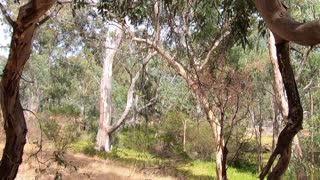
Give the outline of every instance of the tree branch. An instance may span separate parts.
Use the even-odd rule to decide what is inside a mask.
[[[4,16],[8,22],[11,26],[12,27],[16,26],[15,25],[15,21],[13,21],[6,9],[3,5],[4,4],[0,3],[0,8]]]
[[[181,75],[184,79],[188,79],[189,78],[185,69],[181,64],[177,62],[173,56],[172,56],[166,51],[160,47],[160,46],[153,42],[147,39],[137,38],[139,37],[133,37],[132,40],[137,42],[144,43],[150,46],[158,52],[167,62],[171,67]]]
[[[122,114],[120,118],[117,120],[115,124],[111,126],[108,130],[108,133],[112,133],[118,129],[125,121],[128,115],[133,103],[134,103],[134,99],[133,97],[135,89],[136,82],[138,79],[142,70],[142,68],[141,67],[137,73],[136,73],[134,77],[132,77],[132,74],[129,69],[126,68],[126,70],[129,74],[131,78],[131,82],[130,86],[128,90],[127,97],[127,101],[125,109]],[[148,54],[144,62],[147,64],[150,60],[150,59],[158,53],[154,52],[149,54]],[[142,108],[144,108],[149,107],[147,106],[153,105],[148,103],[147,105]],[[138,112],[139,112],[143,109],[140,110],[139,108]]]
[[[229,35],[230,33],[229,31],[225,31],[219,38],[215,39],[215,40],[212,45],[212,46],[207,54],[205,60],[204,58],[204,62],[201,65],[199,69],[200,70],[202,70],[207,63],[208,63],[211,56],[214,50],[218,47],[225,37]]]
[[[261,15],[268,26],[276,37],[278,36],[282,38],[276,38],[278,40],[276,43],[281,43],[287,41],[291,41],[298,44],[302,45],[309,46],[315,45],[320,43],[320,24],[319,20],[316,20],[304,23],[298,22],[293,19],[290,15],[287,9],[280,0],[254,0],[255,5]]]
[[[299,65],[299,67],[295,77],[295,80],[298,81],[300,77],[305,64],[307,62],[309,55],[313,48],[313,46],[311,46],[307,51],[307,52],[303,54],[303,58]]]

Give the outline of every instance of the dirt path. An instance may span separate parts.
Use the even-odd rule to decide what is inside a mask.
[[[35,151],[31,145],[27,144],[25,148],[24,162],[20,167],[16,180],[31,180],[35,179],[44,180],[53,180],[57,172],[62,175],[62,179],[67,180],[85,180],[89,179],[96,180],[172,180],[176,178],[170,177],[163,177],[146,172],[148,171],[140,172],[136,168],[122,165],[118,163],[108,160],[103,160],[96,158],[86,156],[82,154],[74,154],[68,153],[66,156],[66,160],[76,167],[77,167],[77,170],[71,166],[64,168],[64,166],[57,166],[56,163],[52,163],[49,167],[47,167],[48,163],[42,164],[34,158],[28,159],[31,153]],[[52,152],[48,151],[41,152],[41,160],[43,161],[47,160],[52,156]],[[0,144],[0,154],[2,155],[3,144]],[[41,173],[39,173],[39,169],[42,169]]]

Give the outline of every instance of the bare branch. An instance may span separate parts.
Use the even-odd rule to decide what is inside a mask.
[[[158,0],[154,0],[154,12],[156,25],[156,29],[155,40],[156,44],[159,45],[160,37],[160,26],[159,13],[160,15],[159,8],[159,4]]]
[[[111,133],[118,129],[124,122],[124,121],[127,117],[129,113],[131,107],[133,103],[133,96],[136,82],[138,79],[140,75],[140,71],[139,71],[135,74],[134,78],[132,78],[130,87],[129,88],[127,96],[127,101],[125,109],[123,112],[121,116],[114,125],[113,124],[109,130],[108,128],[108,133]]]
[[[163,49],[158,45],[156,43],[149,41],[151,40],[139,38],[137,37],[133,37],[132,40],[138,42],[142,43],[146,43],[146,44],[151,46],[154,49],[166,60],[169,65],[181,75],[184,79],[188,79],[189,78],[187,73],[184,67],[179,63],[175,60],[175,57],[172,57],[168,52]]]
[[[220,37],[215,40],[212,46],[207,54],[205,59],[204,60],[203,64],[200,66],[199,70],[202,70],[206,65],[209,61],[210,57],[215,49],[218,47],[225,37],[229,35],[230,33],[230,31],[225,31]]]
[[[299,65],[299,67],[295,78],[296,80],[297,81],[298,81],[301,75],[301,74],[306,62],[307,62],[309,55],[313,48],[313,46],[311,46],[307,51],[307,52],[303,54],[303,58]]]
[[[153,52],[148,54],[146,58],[143,60],[142,65],[144,65],[148,64],[153,57],[157,54],[157,51],[155,51]]]
[[[143,110],[149,107],[149,106],[153,106],[151,105],[155,104],[156,100],[157,100],[158,96],[156,96],[150,100],[149,103],[148,103],[142,107],[141,107],[136,111],[139,113]]]
[[[308,84],[303,88],[304,91],[308,89],[309,89],[313,82],[313,77]]]
[[[127,97],[127,101],[125,109],[122,114],[121,116],[114,125],[113,125],[108,129],[108,133],[111,133],[118,129],[125,121],[134,102],[134,94],[136,82],[138,79],[142,70],[142,68],[140,68],[138,72],[137,72],[133,78],[132,74],[129,69],[125,68],[128,73],[129,73],[131,78],[131,82],[130,86],[128,90]],[[148,54],[145,60],[143,61],[147,64],[150,60],[150,59],[158,53],[154,52],[149,54]],[[153,98],[148,104],[143,107],[142,107],[143,109],[148,107],[152,105],[154,102]],[[138,111],[139,113],[142,109],[140,108]]]
[[[12,27],[16,26],[15,25],[15,21],[13,21],[6,9],[3,5],[4,4],[0,3],[0,8],[4,16],[8,22],[11,26]]]

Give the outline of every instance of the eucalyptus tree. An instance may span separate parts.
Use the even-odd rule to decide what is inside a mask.
[[[291,147],[293,139],[298,132],[302,129],[303,115],[303,110],[300,101],[300,99],[294,75],[290,64],[289,43],[290,41],[305,46],[312,46],[320,43],[319,21],[316,20],[303,23],[297,22],[291,17],[287,7],[279,0],[265,1],[267,0],[255,0],[255,5],[259,12],[262,16],[268,27],[272,32],[275,38],[275,42],[277,58],[287,97],[288,105],[288,122],[285,127],[281,132],[279,136],[277,145],[270,158],[260,177],[262,180],[268,173],[277,156],[280,156],[275,168],[273,168],[271,173],[268,175],[268,179],[280,179],[283,174],[286,170],[289,164],[291,156]]]
[[[106,17],[127,17],[124,23],[125,30],[131,37],[134,43],[145,44],[154,51],[156,51],[167,64],[178,74],[183,78],[195,96],[201,103],[211,127],[214,138],[216,157],[216,171],[218,179],[227,179],[226,168],[228,150],[226,146],[225,135],[224,115],[227,105],[236,98],[238,93],[237,86],[241,87],[240,81],[233,81],[237,77],[236,73],[228,77],[227,72],[218,74],[218,70],[224,62],[226,56],[226,52],[234,43],[239,42],[246,43],[246,36],[250,22],[254,19],[249,17],[252,12],[252,3],[230,1],[221,3],[209,1],[191,1],[163,2],[159,1],[137,2],[132,2],[128,3],[119,1],[116,5],[109,2],[102,3],[100,9]],[[132,26],[141,28],[138,30],[132,30]],[[232,79],[228,85],[228,78]],[[220,81],[219,78],[227,78]],[[232,82],[236,82],[232,88]],[[219,86],[224,87],[219,90]],[[242,28],[238,28],[241,24]]]
[[[3,179],[15,179],[19,167],[22,162],[23,150],[26,140],[27,129],[22,107],[20,101],[19,86],[22,72],[27,61],[30,56],[34,34],[38,27],[46,21],[50,16],[47,11],[55,4],[56,0],[45,0],[41,1],[37,0],[33,0],[26,3],[19,8],[17,19],[13,20],[3,4],[0,4],[1,9],[3,14],[13,30],[8,60],[4,70],[1,82],[1,106],[4,119],[4,127],[6,134],[6,142],[0,166],[0,177]]]

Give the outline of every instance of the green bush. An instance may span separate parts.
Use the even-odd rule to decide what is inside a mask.
[[[214,141],[212,131],[207,121],[203,121],[198,123],[194,122],[190,122],[188,127],[187,130],[187,153],[193,158],[197,158],[201,159],[210,160],[213,158],[214,154],[214,147],[213,143]]]
[[[73,142],[74,142],[79,135],[78,129],[78,125],[69,117],[60,118],[52,116],[49,114],[44,114],[44,112],[41,116],[41,127],[40,125],[41,130],[45,135],[49,141],[51,141],[54,145],[56,153],[57,152],[60,154],[64,154],[71,144]]]
[[[157,143],[156,134],[156,133],[153,127],[149,127],[143,124],[144,125],[137,125],[130,127],[124,127],[118,137],[118,146],[132,149],[142,151],[148,151]]]

